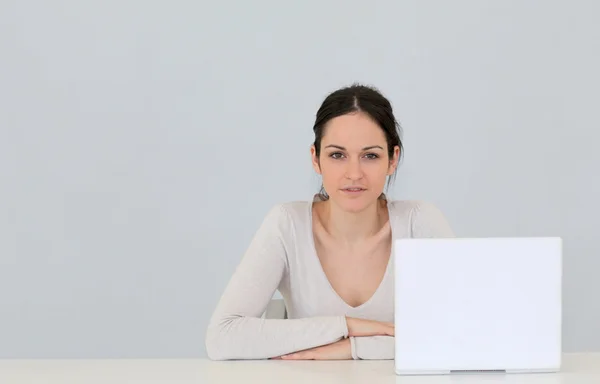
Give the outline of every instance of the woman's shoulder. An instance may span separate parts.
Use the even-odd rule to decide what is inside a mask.
[[[263,225],[267,225],[270,229],[277,229],[279,232],[284,233],[306,227],[310,221],[310,215],[311,203],[308,201],[287,201],[289,202],[276,203],[271,206],[265,216]]]
[[[425,200],[414,200],[408,199],[406,200],[390,199],[388,203],[390,207],[389,209],[390,213],[397,217],[403,216],[407,217],[411,216],[422,215],[441,214],[441,210],[432,202]]]
[[[308,218],[309,210],[311,207],[311,203],[308,201],[288,201],[286,202],[276,203],[271,206],[267,215],[275,216],[280,218],[283,217],[287,219],[296,219],[305,220]]]
[[[408,232],[407,237],[454,237],[453,231],[446,216],[438,206],[432,202],[424,200],[389,200],[389,207],[390,219],[394,226],[405,228]]]

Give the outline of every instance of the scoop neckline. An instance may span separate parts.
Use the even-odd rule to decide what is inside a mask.
[[[316,249],[314,236],[313,213],[313,207],[316,202],[320,202],[316,198],[317,194],[312,200],[308,201],[307,207],[308,221],[308,225],[309,229],[308,233],[311,252],[312,256],[318,265],[319,273],[327,284],[331,292],[336,298],[339,301],[350,310],[359,310],[367,306],[374,301],[387,282],[391,269],[394,251],[394,226],[392,225],[391,206],[391,201],[384,197],[386,201],[386,208],[388,212],[388,220],[390,225],[391,239],[391,245],[389,257],[384,274],[375,291],[366,301],[357,306],[352,306],[345,301],[334,288],[331,283],[324,270]]]

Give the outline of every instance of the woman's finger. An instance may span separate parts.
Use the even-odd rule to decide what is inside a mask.
[[[294,353],[287,355],[280,357],[284,360],[309,360],[311,359],[310,352],[308,351],[303,351],[305,352],[300,352]]]
[[[388,325],[388,335],[391,336],[395,336],[395,329],[394,325],[390,325],[389,327]]]

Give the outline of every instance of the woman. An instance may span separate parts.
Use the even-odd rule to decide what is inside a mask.
[[[388,200],[383,191],[385,186],[395,175],[403,147],[398,126],[389,101],[375,89],[358,84],[337,90],[326,97],[317,113],[314,127],[315,141],[311,147],[312,163],[316,172],[322,176],[323,188],[311,201],[293,202],[277,205],[267,214],[227,287],[211,319],[206,336],[208,357],[215,360],[240,359],[394,359],[394,292],[392,247],[394,239],[412,237],[452,237],[453,233],[444,216],[435,206],[424,202]],[[288,319],[265,319],[261,317],[276,290],[280,290],[286,305]]]

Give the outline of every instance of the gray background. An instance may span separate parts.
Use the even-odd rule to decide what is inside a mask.
[[[276,202],[310,198],[320,185],[309,158],[314,113],[327,92],[357,80],[378,86],[390,98],[405,131],[405,157],[392,196],[430,200],[444,211],[460,236],[562,236],[564,240],[564,351],[600,351],[600,301],[598,221],[600,214],[599,150],[600,3],[593,1],[299,1],[289,5],[279,1],[42,1],[2,0],[0,8],[0,357],[205,357],[204,332],[213,308],[265,212]]]

